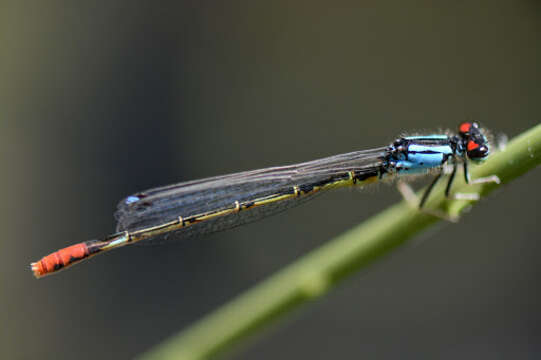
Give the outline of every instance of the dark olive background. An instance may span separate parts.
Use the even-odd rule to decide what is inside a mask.
[[[541,7],[538,1],[416,2],[247,2],[141,2],[7,1],[0,6],[0,79],[1,243],[0,354],[7,359],[75,359],[130,358],[154,346],[314,248],[400,199],[394,187],[336,192],[282,214],[251,225],[199,239],[158,247],[128,247],[40,281],[32,279],[27,264],[60,247],[108,234],[114,230],[113,212],[118,199],[149,187],[254,168],[290,163],[387,144],[403,131],[453,129],[462,120],[478,120],[498,134],[516,135],[541,120]],[[231,356],[239,359],[432,358],[535,358],[541,351],[539,271],[539,212],[541,171],[535,170],[482,202],[457,225],[444,224],[369,268],[349,278],[330,294],[291,316]]]

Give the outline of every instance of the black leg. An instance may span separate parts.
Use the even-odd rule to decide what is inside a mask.
[[[457,168],[457,164],[455,161],[453,164],[453,170],[449,178],[446,188],[445,193],[445,195],[448,199],[450,196],[450,190],[456,174]]]
[[[465,180],[466,184],[469,184],[471,179],[470,180],[470,175],[468,169],[467,161],[465,160],[464,159],[463,165]]]
[[[430,184],[427,189],[424,193],[419,204],[419,208],[421,209],[424,205],[428,198],[428,197],[434,186],[441,177],[443,173],[443,168],[433,180]]]

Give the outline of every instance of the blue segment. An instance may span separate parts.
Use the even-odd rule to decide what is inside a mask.
[[[420,171],[431,168],[438,167],[443,163],[444,159],[444,155],[440,153],[436,153],[434,154],[409,154],[407,163],[408,162],[412,163],[414,167]]]
[[[414,144],[409,144],[407,154],[400,154],[396,164],[396,169],[401,172],[414,174],[417,173],[422,173],[429,169],[441,166],[453,152],[451,147],[447,145],[434,145],[434,146]]]
[[[411,173],[424,173],[428,169],[434,168],[442,165],[444,158],[443,154],[414,154],[409,156],[409,160],[401,160],[396,163],[396,169],[402,172]]]
[[[431,135],[423,136],[417,136],[405,137],[405,139],[410,140],[414,140],[412,141],[419,140],[448,140],[449,138],[447,135],[435,134]]]
[[[136,196],[128,196],[125,201],[126,204],[130,204],[136,202],[140,200],[140,198]]]
[[[419,169],[414,163],[407,161],[397,161],[395,169],[401,173],[406,173],[410,174],[421,172],[422,169]]]
[[[408,152],[411,153],[417,153],[415,152],[421,153],[425,152],[438,153],[448,155],[454,154],[452,148],[448,145],[428,145],[410,144],[408,147]],[[408,158],[410,158],[410,155],[408,155]]]

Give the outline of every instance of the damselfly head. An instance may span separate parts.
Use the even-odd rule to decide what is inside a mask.
[[[490,153],[489,148],[489,143],[481,127],[475,122],[464,122],[459,125],[459,135],[461,139],[468,158],[473,161],[482,161],[486,159]]]

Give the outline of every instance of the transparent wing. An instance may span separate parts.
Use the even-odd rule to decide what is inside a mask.
[[[177,219],[180,215],[184,218],[198,214],[229,207],[237,201],[242,202],[250,201],[290,190],[295,186],[315,185],[330,182],[341,177],[348,176],[348,172],[353,171],[359,176],[380,167],[382,159],[386,153],[386,148],[373,149],[338,155],[299,164],[248,171],[227,175],[180,183],[140,192],[124,199],[120,202],[116,214],[118,231],[132,231],[165,223]],[[188,237],[227,229],[266,217],[297,205],[313,197],[309,194],[301,197],[274,202],[248,210],[195,224],[171,233],[168,237]]]

